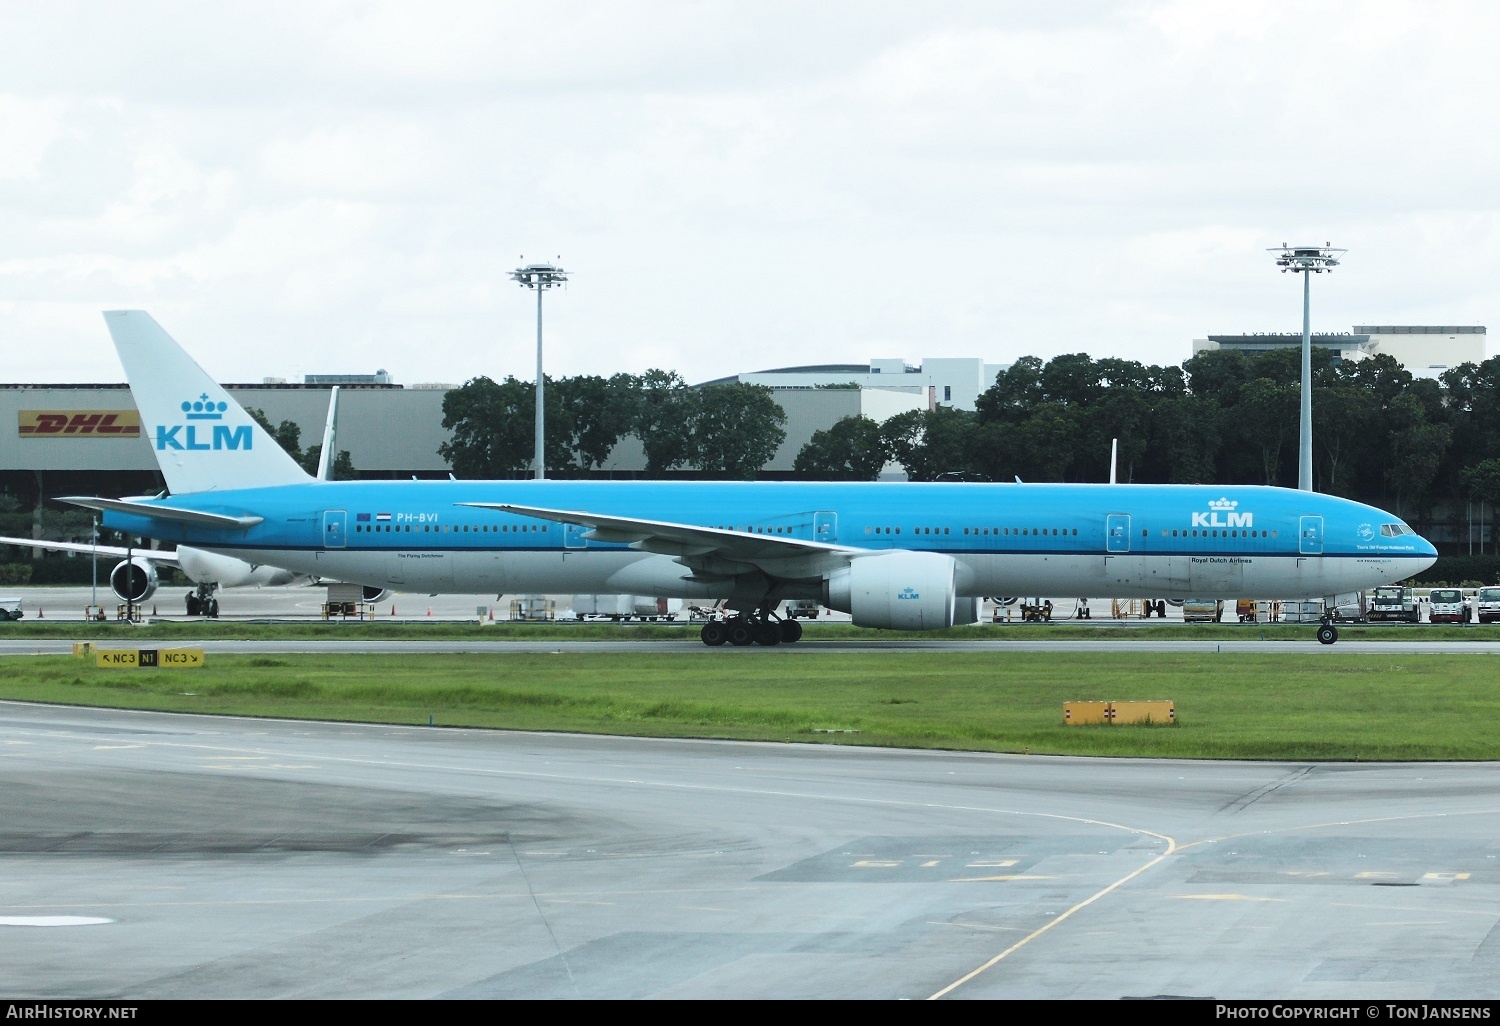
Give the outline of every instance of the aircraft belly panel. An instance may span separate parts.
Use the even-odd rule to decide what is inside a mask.
[[[649,595],[678,598],[719,598],[729,596],[733,591],[732,579],[716,583],[688,581],[691,570],[669,557],[656,555],[639,556],[629,563],[621,563],[607,578],[602,592],[611,593]]]
[[[1190,556],[1188,589],[1185,597],[1239,596],[1244,590],[1245,563],[1241,558],[1227,555]]]
[[[532,590],[512,586],[509,573],[509,557],[493,550],[451,551],[449,560],[454,587],[457,591],[477,594],[484,593],[502,594],[508,591],[519,592]]]

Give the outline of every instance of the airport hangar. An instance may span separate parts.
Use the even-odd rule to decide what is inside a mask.
[[[39,498],[78,494],[153,494],[165,487],[127,385],[114,383],[0,384],[0,494],[13,496],[27,509]],[[300,384],[272,378],[257,384],[227,384],[226,389],[243,407],[260,409],[274,426],[288,420],[298,425],[302,448],[321,444],[332,386],[339,386],[335,449],[349,451],[352,464],[362,479],[446,478],[452,469],[437,450],[452,434],[442,427],[444,397],[453,384],[396,384],[384,370],[371,374],[308,375]],[[945,358],[910,366],[901,360],[874,360],[869,364],[822,365],[755,372],[704,384],[720,384],[738,381],[767,385],[786,414],[786,439],[762,473],[765,478],[790,477],[798,453],[816,431],[828,429],[844,417],[865,415],[879,423],[899,413],[944,405],[970,409],[1004,367],[974,359]],[[629,479],[645,472],[645,453],[638,439],[627,436],[596,475]]]

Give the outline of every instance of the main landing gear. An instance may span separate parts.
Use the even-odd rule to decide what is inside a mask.
[[[211,618],[217,618],[219,614],[219,605],[214,595],[215,584],[197,585],[195,591],[187,593],[185,600],[187,616],[203,616]]]
[[[755,644],[767,646],[796,642],[802,638],[803,628],[796,618],[784,619],[777,616],[767,608],[753,614],[739,613],[721,619],[711,620],[703,626],[699,636],[705,645],[716,647],[728,644],[739,647]]]

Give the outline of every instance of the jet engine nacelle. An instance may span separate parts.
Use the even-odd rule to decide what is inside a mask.
[[[196,584],[216,584],[222,588],[254,586],[283,586],[307,580],[306,576],[287,570],[262,564],[252,564],[240,559],[179,545],[177,552],[178,564],[185,575]]]
[[[363,587],[363,601],[372,603],[382,601],[391,595],[391,590],[380,587],[367,585]]]
[[[849,567],[835,572],[825,582],[824,605],[851,614],[855,626],[908,630],[936,630],[977,619],[977,600],[966,600],[964,609],[960,612],[955,592],[956,563],[951,557],[937,553],[898,551],[852,559]]]
[[[130,603],[139,603],[151,597],[157,590],[159,582],[156,566],[147,559],[133,559],[121,562],[110,572],[109,583],[114,593],[123,601]]]

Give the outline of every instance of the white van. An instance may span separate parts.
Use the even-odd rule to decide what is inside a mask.
[[[1478,590],[1475,603],[1476,616],[1479,623],[1492,623],[1500,621],[1500,587],[1483,587]]]
[[[1429,594],[1429,608],[1428,619],[1430,623],[1467,623],[1469,618],[1468,604],[1462,591],[1455,588],[1435,588]]]
[[[16,621],[21,619],[23,615],[22,606],[22,598],[18,596],[0,596],[0,621]]]

